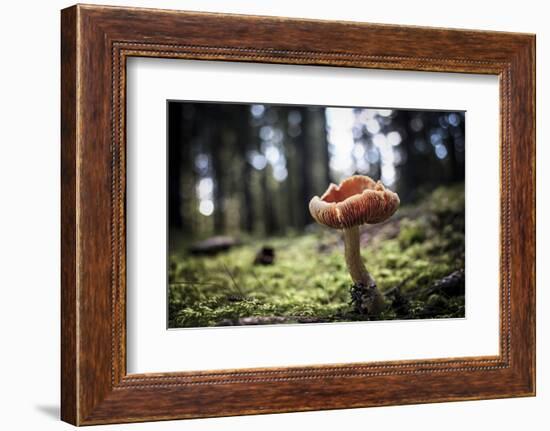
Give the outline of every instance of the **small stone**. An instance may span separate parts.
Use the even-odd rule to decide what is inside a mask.
[[[201,241],[197,242],[192,245],[189,249],[190,252],[195,255],[213,255],[221,252],[226,251],[239,244],[238,240],[230,236],[214,236]]]
[[[274,263],[275,257],[275,251],[273,247],[265,246],[258,251],[254,260],[254,264],[257,265],[271,265]]]

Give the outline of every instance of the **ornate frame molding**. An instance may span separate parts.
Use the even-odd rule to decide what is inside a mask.
[[[382,405],[533,395],[535,370],[534,283],[535,226],[534,149],[534,37],[530,35],[285,19],[77,5],[62,12],[62,383],[62,419],[74,424],[89,424]],[[125,306],[126,290],[125,243],[126,59],[132,56],[234,61],[491,74],[500,76],[501,132],[501,207],[500,354],[496,356],[237,370],[127,375]],[[252,31],[259,26],[277,30],[284,38]],[[244,396],[251,391],[263,394],[264,402]],[[222,29],[216,32],[204,32],[205,25]],[[341,36],[337,42],[325,35],[336,32]],[[367,43],[372,35],[377,37],[376,48]],[[322,35],[314,41],[307,38],[310,34]],[[307,400],[299,395],[307,391]]]

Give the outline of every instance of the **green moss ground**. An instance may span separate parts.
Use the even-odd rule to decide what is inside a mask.
[[[372,317],[356,314],[350,302],[351,280],[345,266],[341,233],[316,225],[309,233],[300,236],[253,240],[214,256],[192,256],[182,252],[170,254],[169,267],[169,327],[187,327],[269,323],[327,322],[342,321],[458,317],[464,317],[464,298],[463,285],[446,290],[437,288],[443,278],[456,271],[464,268],[464,202],[463,185],[436,189],[414,205],[402,206],[387,223],[365,227],[362,236],[362,254],[367,267],[386,296],[387,308],[380,316]],[[253,265],[256,253],[264,244],[273,247],[276,255],[274,265]]]

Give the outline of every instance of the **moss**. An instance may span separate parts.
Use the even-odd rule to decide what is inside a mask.
[[[365,316],[355,315],[350,304],[351,281],[345,266],[341,233],[330,229],[316,228],[309,233],[299,236],[272,238],[267,241],[252,239],[240,246],[214,256],[202,257],[188,255],[184,252],[171,253],[169,263],[169,327],[211,326],[240,324],[240,319],[253,317],[266,318],[284,318],[285,323],[308,321],[322,322],[364,320]],[[399,308],[388,296],[388,308],[377,319],[399,319],[464,317],[464,296],[448,297],[433,294],[430,290],[434,283],[456,270],[464,267],[464,206],[463,185],[438,189],[416,204],[402,207],[384,228],[372,233],[366,232],[367,244],[362,250],[363,258],[381,290],[386,293],[398,290],[401,296]],[[255,254],[264,244],[275,248],[275,263],[269,266],[253,265]],[[383,232],[396,231],[392,238]]]
[[[426,228],[425,223],[409,220],[404,220],[400,227],[400,232],[398,237],[399,243],[402,248],[406,248],[414,244],[424,242],[426,238]]]

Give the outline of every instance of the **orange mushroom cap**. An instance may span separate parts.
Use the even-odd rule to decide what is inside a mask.
[[[361,225],[366,223],[370,224],[379,223],[387,219],[393,215],[399,206],[400,202],[398,195],[384,186],[380,181],[376,182],[367,176],[356,175],[346,179],[338,185],[331,184],[321,197],[316,196],[309,202],[309,209],[312,216],[318,223],[334,228],[342,229]]]

